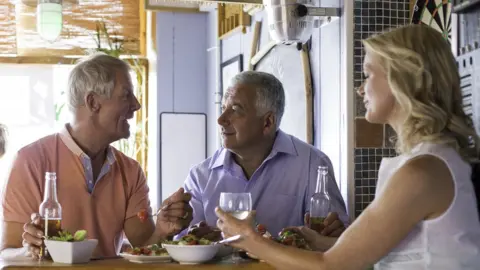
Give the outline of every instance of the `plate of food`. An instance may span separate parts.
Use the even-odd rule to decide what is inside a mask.
[[[308,244],[304,238],[298,233],[293,230],[285,230],[279,233],[278,237],[273,237],[266,229],[264,225],[260,224],[256,227],[257,232],[266,238],[281,244],[288,246],[296,247],[301,249],[308,250],[312,250]],[[247,252],[246,255],[251,258],[257,260],[260,259],[253,254]]]
[[[123,252],[118,255],[129,261],[135,263],[160,263],[171,262],[172,258],[168,253],[165,248],[160,247],[159,245],[154,244],[144,247],[140,247],[130,248]]]

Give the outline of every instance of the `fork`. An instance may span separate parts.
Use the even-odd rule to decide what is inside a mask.
[[[222,244],[233,242],[239,240],[241,237],[241,235],[235,235],[219,241],[213,242],[213,245]]]

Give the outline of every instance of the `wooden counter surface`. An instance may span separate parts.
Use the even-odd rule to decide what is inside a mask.
[[[94,260],[86,264],[75,264],[77,265],[62,264],[45,261],[46,262],[40,262],[31,260],[19,261],[0,260],[0,269],[18,270],[31,269],[44,269],[61,270],[74,269],[78,270],[83,269],[94,270],[113,269],[117,270],[138,269],[163,270],[198,269],[213,270],[236,269],[261,270],[270,270],[274,268],[264,263],[252,261],[253,262],[243,262],[235,264],[234,263],[221,261],[216,263],[193,265],[181,265],[177,263],[137,264],[139,263],[133,263],[121,258],[116,259]]]

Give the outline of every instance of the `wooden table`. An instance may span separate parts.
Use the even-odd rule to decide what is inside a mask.
[[[82,269],[95,270],[113,269],[118,270],[136,269],[143,270],[147,269],[154,270],[167,270],[171,269],[175,270],[186,269],[196,269],[215,270],[236,269],[261,270],[268,270],[275,269],[265,263],[257,262],[243,262],[235,264],[232,263],[222,262],[206,264],[192,265],[181,265],[177,263],[140,264],[130,262],[120,258],[118,259],[94,260],[86,264],[80,264],[72,265],[55,263],[46,261],[44,262],[40,262],[31,260],[19,261],[14,261],[0,260],[0,269],[18,270],[31,269],[43,269],[61,270],[74,269],[78,270]]]

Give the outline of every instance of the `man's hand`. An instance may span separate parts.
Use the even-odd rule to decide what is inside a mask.
[[[316,231],[322,235],[327,236],[334,237],[338,237],[345,231],[345,227],[343,223],[339,218],[338,214],[336,212],[332,212],[327,215],[327,216],[324,221],[322,230],[320,231]],[[309,226],[310,222],[310,214],[306,212],[304,219],[305,226]]]
[[[31,219],[32,221],[24,224],[24,231],[22,235],[22,239],[23,239],[22,243],[24,247],[27,247],[28,255],[34,258],[40,258],[40,247],[42,246],[43,238],[44,234],[40,228],[41,219],[39,214],[32,214]]]
[[[173,194],[163,202],[160,209],[157,213],[157,217],[156,230],[157,235],[163,235],[168,237],[172,237],[188,227],[193,218],[192,214],[193,210],[189,204],[191,197],[190,193],[184,193],[184,189],[180,188],[178,191]]]
[[[324,236],[313,230],[304,226],[300,226],[302,227],[289,227],[282,230],[282,232],[286,231],[287,230],[292,231],[299,234],[307,242],[309,247],[315,251],[320,251],[325,252],[332,247],[335,243],[337,238],[329,237]]]
[[[203,238],[207,239],[211,241],[218,241],[222,239],[223,238],[221,232],[221,230],[215,227],[208,226],[206,222],[202,221],[194,225],[189,228],[188,233],[194,235],[199,238]]]

